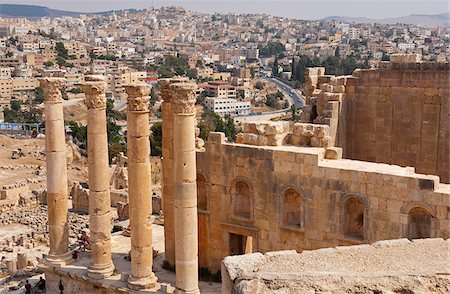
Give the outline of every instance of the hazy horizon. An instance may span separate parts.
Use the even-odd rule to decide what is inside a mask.
[[[450,10],[448,1],[409,1],[405,0],[389,1],[340,1],[336,0],[320,1],[287,0],[279,1],[258,1],[254,0],[238,1],[198,0],[194,1],[190,0],[165,0],[131,1],[81,0],[77,1],[63,0],[44,1],[32,0],[18,0],[14,1],[0,0],[0,4],[25,4],[45,6],[54,9],[66,10],[78,12],[96,12],[125,9],[142,9],[146,8],[176,5],[181,6],[189,10],[207,13],[264,13],[276,16],[280,16],[301,19],[319,19],[330,16],[364,17],[377,19],[406,16],[412,14],[437,14],[449,12]]]

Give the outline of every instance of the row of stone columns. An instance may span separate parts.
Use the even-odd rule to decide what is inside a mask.
[[[177,293],[199,293],[198,284],[197,197],[196,192],[195,139],[195,95],[196,85],[187,83],[185,79],[161,81],[163,99],[171,102],[172,115],[164,117],[164,125],[165,143],[174,134],[168,157],[171,161],[171,167],[163,166],[164,181],[170,179],[174,191],[164,202],[166,218],[172,212],[167,224],[172,226],[177,240],[165,240],[171,245],[177,273],[176,278]],[[148,113],[149,89],[144,83],[126,86],[128,97],[128,159],[131,243],[131,274],[128,281],[129,288],[137,290],[155,287],[157,279],[152,270],[153,265],[151,206],[151,175]],[[86,82],[82,84],[88,110],[88,171],[90,191],[89,200],[91,259],[88,269],[88,276],[95,279],[101,279],[111,276],[114,270],[111,254],[111,225],[108,150],[106,119],[106,79],[101,76],[86,76]],[[71,255],[68,249],[67,180],[66,154],[63,110],[60,90],[63,85],[63,79],[53,78],[40,79],[45,95],[47,172],[50,250],[47,260],[52,265],[62,265],[71,262]]]

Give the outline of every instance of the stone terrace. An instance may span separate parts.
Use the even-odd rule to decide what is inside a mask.
[[[222,280],[223,284],[222,293],[283,293],[448,293],[450,282],[449,252],[450,240],[436,239],[419,239],[412,241],[405,239],[379,241],[369,245],[345,246],[308,251],[303,251],[300,255],[293,250],[244,255],[226,257],[222,264]]]

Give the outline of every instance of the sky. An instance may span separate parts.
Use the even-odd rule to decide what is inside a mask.
[[[59,9],[80,12],[94,12],[132,8],[140,9],[145,8],[178,5],[190,10],[209,13],[220,12],[225,13],[229,12],[240,13],[264,13],[276,16],[280,16],[301,19],[318,19],[330,16],[345,16],[375,18],[377,19],[404,16],[412,14],[438,14],[450,11],[450,1],[403,0],[383,1],[366,0],[352,1],[330,0],[318,0],[314,1],[308,0],[273,0],[269,1],[263,0],[246,0],[242,1],[230,0],[145,0],[135,1],[83,0],[55,0],[51,1],[25,0],[0,0],[0,4],[8,3],[13,4],[31,4],[45,6],[55,9]]]

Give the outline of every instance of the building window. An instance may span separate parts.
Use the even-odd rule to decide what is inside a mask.
[[[343,212],[343,231],[344,237],[360,240],[364,240],[364,233],[365,211],[365,206],[363,202],[359,197],[355,196],[351,196],[346,198],[343,204],[344,211]]]
[[[250,219],[251,217],[251,200],[252,202],[251,195],[251,189],[249,185],[243,181],[238,181],[234,186],[234,215],[243,218]]]
[[[283,224],[285,226],[295,228],[303,228],[302,213],[302,199],[301,195],[297,189],[289,188],[284,193],[282,197]]]
[[[417,207],[410,210],[408,214],[408,230],[407,237],[410,239],[431,238],[431,220],[432,216],[428,211],[421,207]]]
[[[207,199],[208,195],[207,190],[207,183],[205,177],[201,174],[197,174],[197,195],[198,209],[203,211],[207,211],[208,209],[208,203]]]

